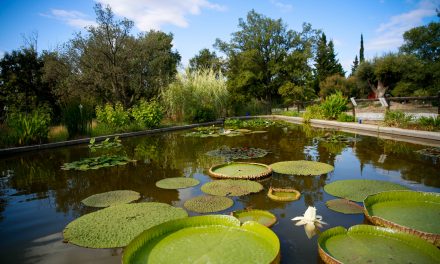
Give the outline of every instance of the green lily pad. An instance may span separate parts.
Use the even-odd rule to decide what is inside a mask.
[[[156,186],[163,189],[179,189],[192,187],[197,185],[201,182],[197,180],[198,179],[183,177],[176,177],[172,178],[166,178],[156,182]]]
[[[260,192],[264,188],[261,184],[257,182],[248,180],[216,180],[218,181],[209,182],[205,184],[200,189],[205,193],[213,195],[222,196],[242,196],[247,194]]]
[[[103,156],[86,158],[79,161],[75,161],[70,163],[64,163],[61,167],[61,169],[66,170],[78,170],[85,171],[93,169],[98,169],[106,167],[109,167],[128,164],[126,163],[131,162],[135,162],[135,160],[132,160],[125,156],[115,155],[105,155]]]
[[[388,191],[368,196],[364,201],[365,215],[369,221],[376,225],[388,227],[416,235],[440,247],[440,194],[436,193],[419,192],[411,191]]]
[[[260,179],[268,177],[272,174],[272,169],[265,164],[255,163],[232,162],[229,163],[218,165],[211,167],[209,171],[209,175],[216,178],[233,179],[248,179],[253,180]]]
[[[137,192],[129,190],[118,190],[92,195],[81,201],[84,205],[92,207],[106,207],[121,204],[126,204],[139,199],[141,195]]]
[[[218,196],[198,196],[188,200],[184,203],[184,207],[189,210],[192,211],[200,213],[208,213],[222,211],[228,208],[232,207],[233,203],[234,203],[232,199],[226,197]]]
[[[274,188],[270,187],[270,188],[267,195],[270,199],[277,201],[294,201],[299,199],[301,194],[300,193],[300,192],[294,189],[288,189]]]
[[[241,147],[239,148],[232,148],[225,146],[223,146],[218,149],[210,151],[206,153],[208,156],[219,157],[223,157],[229,159],[247,159],[258,158],[266,156],[269,152],[267,150],[256,148]]]
[[[269,227],[273,226],[276,222],[277,220],[276,216],[271,213],[268,211],[252,209],[247,209],[243,210],[240,210],[232,212],[231,215],[235,217],[240,220],[241,223],[244,223],[248,221],[254,221],[259,223],[265,226]]]
[[[326,206],[330,209],[334,211],[346,214],[362,214],[363,212],[363,207],[349,200],[345,199],[334,199],[326,202]]]
[[[347,230],[342,227],[337,227],[329,229],[323,232],[318,239],[318,249],[320,257],[327,263],[353,263],[357,264],[378,263],[440,263],[440,254],[438,249],[431,244],[413,235],[395,231],[391,229],[367,225],[356,225]]]
[[[351,180],[342,180],[333,182],[324,186],[324,190],[328,193],[334,196],[339,197],[358,202],[361,202],[369,195],[384,191],[393,190],[408,190],[408,188],[399,184],[394,183],[385,181],[358,179],[357,179]]]
[[[310,175],[315,176],[324,174],[334,170],[334,167],[328,164],[319,162],[302,160],[295,161],[285,161],[279,162],[269,165],[273,170],[273,171],[281,174],[298,175],[302,175],[306,176]]]
[[[145,230],[149,228],[167,221],[187,217],[187,212],[181,208],[177,208],[163,203],[150,202],[146,203],[125,204],[113,206],[91,213],[82,216],[69,223],[63,231],[65,241],[69,242],[78,246],[94,248],[109,248],[124,247],[135,237]]]
[[[133,263],[154,263],[171,264],[178,263],[182,264],[205,263],[216,263],[220,264],[227,263],[278,263],[280,246],[278,237],[268,228],[255,222],[247,222],[240,226],[240,222],[235,218],[231,216],[221,215],[210,215],[208,216],[199,216],[171,221],[152,228],[145,231],[135,239],[125,248],[122,260],[124,264]]]

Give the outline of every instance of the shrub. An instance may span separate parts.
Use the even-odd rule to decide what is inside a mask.
[[[343,112],[347,110],[347,106],[348,100],[343,96],[341,92],[337,91],[339,92],[334,93],[327,97],[321,105],[322,113],[326,119],[330,119],[334,120]]]
[[[96,106],[96,117],[99,123],[101,123],[114,127],[122,127],[128,124],[130,120],[129,113],[129,111],[125,110],[122,104],[118,102],[114,106],[108,102],[104,107],[100,106]]]
[[[438,117],[420,117],[417,121],[417,125],[421,127],[422,129],[431,130],[440,130],[440,116],[436,116]]]
[[[47,141],[49,129],[49,125],[51,120],[49,107],[40,107],[33,110],[31,113],[13,112],[9,114],[7,120],[7,124],[11,130],[11,134],[12,140],[20,145],[27,144],[37,143],[41,143]]]
[[[131,114],[136,122],[142,126],[146,128],[153,128],[159,126],[163,117],[163,110],[159,103],[155,101],[148,102],[142,99],[139,104],[135,106],[131,109]]]
[[[201,123],[202,122],[207,122],[212,121],[216,119],[216,114],[214,110],[212,108],[208,107],[201,107],[199,108],[191,109],[189,114],[186,116],[185,121]]]
[[[281,114],[285,116],[298,117],[300,116],[300,113],[297,111],[285,111],[281,113]]]
[[[357,121],[354,119],[356,118],[351,115],[349,115],[343,112],[344,113],[342,113],[338,116],[337,121],[342,122],[353,122]]]
[[[264,101],[253,98],[249,100],[242,98],[239,99],[241,100],[235,100],[235,101],[232,105],[233,111],[235,115],[242,116],[246,115],[247,116],[266,114],[270,113],[271,106],[266,102]]]
[[[401,111],[397,110],[394,111],[388,110],[385,112],[384,121],[385,125],[395,127],[407,127],[411,120],[412,120],[412,116],[410,115],[405,115],[405,113]]]
[[[81,102],[77,100],[68,103],[62,110],[62,123],[66,126],[70,139],[77,135],[86,135],[90,134],[91,130],[91,126],[93,117],[93,107],[89,104],[81,104]]]
[[[320,106],[321,105],[314,104],[316,105],[307,106],[304,113],[303,114],[303,118],[305,123],[309,123],[311,119],[323,119],[324,117],[322,109]]]

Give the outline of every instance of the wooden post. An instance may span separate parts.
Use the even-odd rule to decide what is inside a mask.
[[[440,116],[440,92],[438,92],[437,97],[437,101],[438,113]]]
[[[352,97],[351,96],[350,101],[352,105],[352,114],[354,119],[356,120],[356,115],[355,108],[357,104],[356,105],[356,101],[354,97]]]
[[[388,94],[385,95],[385,100],[386,100],[388,107],[387,105],[387,110],[390,110],[391,102],[388,98],[391,96]]]

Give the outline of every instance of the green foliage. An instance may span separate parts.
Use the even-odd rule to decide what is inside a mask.
[[[113,106],[112,104],[108,103],[103,107],[98,105],[96,108],[96,117],[98,122],[112,127],[122,127],[126,126],[129,122],[130,121],[129,110],[128,112],[126,108],[125,110],[122,104],[118,102]]]
[[[412,116],[411,115],[407,115],[403,112],[398,110],[388,110],[385,112],[384,121],[385,125],[393,127],[403,127],[401,128],[407,127],[412,120]]]
[[[350,95],[352,82],[350,82],[343,76],[339,74],[336,74],[332,75],[327,77],[327,78],[320,82],[320,89],[319,94],[321,98],[324,98],[334,93],[339,92],[346,96]]]
[[[316,105],[313,105],[306,107],[305,112],[304,112],[302,117],[303,117],[305,123],[311,122],[309,121],[312,119],[324,119],[324,116],[322,108],[318,104],[314,104]]]
[[[212,195],[221,196],[240,196],[247,195],[251,193],[257,193],[263,190],[263,185],[255,181],[247,180],[239,180],[233,179],[235,180],[218,180],[206,183],[203,185],[201,187],[202,192]]]
[[[116,166],[125,165],[130,162],[135,162],[135,160],[132,160],[125,156],[117,155],[105,155],[101,156],[82,159],[81,160],[68,163],[64,163],[61,167],[62,170],[77,170],[84,171]]]
[[[129,190],[117,190],[115,191],[111,191],[103,193],[95,194],[86,198],[81,201],[84,205],[92,207],[104,207],[113,206],[121,204],[127,204],[134,201],[138,200],[140,198],[140,194],[137,192]]]
[[[211,69],[205,69],[192,72],[187,70],[185,74],[181,74],[162,94],[162,101],[165,107],[167,113],[172,119],[180,121],[182,120],[202,122],[214,119],[225,115],[229,93],[227,89],[225,80],[221,73],[215,72]]]
[[[330,200],[325,203],[328,208],[334,211],[339,212],[345,214],[363,214],[363,207],[360,206],[356,203],[346,199],[332,199],[334,200]]]
[[[197,185],[201,182],[200,181],[196,179],[187,177],[176,177],[172,178],[167,178],[157,181],[155,185],[159,188],[166,189],[179,189],[192,187]]]
[[[422,129],[429,130],[433,131],[440,130],[440,116],[436,116],[438,117],[420,117],[416,122],[416,124],[422,128]]]
[[[202,196],[197,196],[185,201],[184,206],[188,210],[200,213],[210,213],[215,212],[222,211],[233,206],[234,202],[233,200],[227,197],[219,196],[212,196],[204,195]]]
[[[334,170],[334,167],[328,164],[320,162],[313,161],[299,160],[293,161],[287,161],[277,162],[270,165],[274,172],[282,174],[294,175],[315,176],[325,174]]]
[[[205,48],[205,49],[200,50],[199,53],[189,60],[189,70],[193,72],[198,70],[202,70],[211,69],[215,71],[213,72],[220,72],[223,74],[225,71],[225,66],[221,59],[217,55],[214,50],[212,53],[210,50]]]
[[[406,53],[415,55],[419,58],[423,60],[434,62],[438,62],[440,59],[440,53],[438,40],[440,39],[440,22],[432,22],[427,25],[422,26],[413,28],[407,31],[403,34],[404,44],[400,47],[400,51]]]
[[[207,155],[215,157],[222,157],[226,159],[226,160],[239,159],[251,159],[258,158],[266,156],[269,152],[267,150],[258,148],[251,148],[245,147],[235,148],[231,148],[227,146],[223,146],[219,148],[214,150],[209,151],[205,154]]]
[[[351,115],[347,114],[344,112],[343,112],[339,114],[337,118],[337,121],[342,122],[353,122],[357,121],[354,119],[356,118]]]
[[[238,97],[236,98],[232,98],[231,100],[231,104],[232,112],[234,115],[241,116],[251,116],[256,115],[269,114],[271,106],[266,101],[253,98],[249,99],[249,98],[245,99],[245,97]]]
[[[322,112],[325,118],[334,120],[337,119],[340,114],[347,110],[347,105],[348,101],[346,97],[343,96],[341,92],[337,92],[327,97],[321,105]]]
[[[136,122],[142,126],[148,128],[154,128],[159,126],[163,117],[163,109],[157,101],[152,101],[148,102],[142,99],[139,104],[131,108],[131,114]]]
[[[285,111],[281,113],[282,115],[294,117],[300,117],[301,115],[301,113],[297,111]]]
[[[113,138],[113,140],[112,142],[110,138],[107,138],[103,141],[99,143],[96,143],[96,139],[95,138],[91,138],[88,146],[91,152],[103,151],[106,152],[119,149],[122,147],[121,141],[119,138],[119,136],[117,136]]]
[[[30,144],[35,143],[41,143],[47,141],[49,129],[51,118],[47,107],[40,107],[31,111],[30,113],[16,112],[9,113],[6,122],[12,134],[11,135],[12,140],[20,145]]]
[[[62,110],[62,122],[66,127],[68,131],[69,137],[72,138],[78,135],[85,135],[90,134],[91,130],[91,126],[94,112],[93,107],[89,104],[82,104],[77,100],[73,100],[66,105]]]

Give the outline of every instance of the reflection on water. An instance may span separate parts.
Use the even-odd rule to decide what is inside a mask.
[[[186,200],[201,194],[200,187],[203,183],[211,181],[206,172],[210,166],[224,162],[222,158],[204,155],[209,151],[225,145],[229,147],[252,147],[266,149],[271,152],[263,158],[245,160],[268,164],[285,160],[313,160],[335,165],[335,171],[321,176],[289,176],[277,174],[261,182],[265,188],[262,192],[241,197],[234,197],[235,205],[222,213],[229,213],[234,210],[249,208],[269,210],[277,216],[279,222],[272,228],[281,240],[282,263],[313,263],[318,261],[316,236],[309,240],[303,228],[294,225],[290,219],[303,214],[309,206],[314,206],[329,224],[322,229],[341,225],[347,227],[364,222],[363,215],[344,215],[329,210],[325,205],[326,201],[334,198],[324,192],[323,188],[327,183],[341,179],[363,178],[387,180],[400,183],[416,190],[440,192],[439,163],[431,158],[426,158],[413,152],[424,147],[409,144],[344,133],[360,140],[348,143],[332,143],[315,140],[327,133],[341,133],[306,126],[288,125],[281,128],[267,128],[268,133],[233,137],[203,138],[183,137],[184,132],[179,132],[125,139],[123,150],[130,157],[139,161],[123,166],[87,171],[64,171],[59,168],[64,163],[91,156],[86,145],[24,154],[0,160],[0,246],[0,263],[120,263],[120,251],[86,249],[63,243],[61,233],[67,223],[84,214],[97,210],[83,206],[79,201],[93,194],[114,190],[128,189],[141,193],[141,201],[165,202],[181,208]],[[161,179],[178,176],[193,177],[201,181],[200,185],[183,190],[163,190],[156,187],[155,182]],[[277,188],[284,187],[295,188],[301,192],[301,199],[294,202],[276,202],[267,198],[266,194],[270,186]]]

